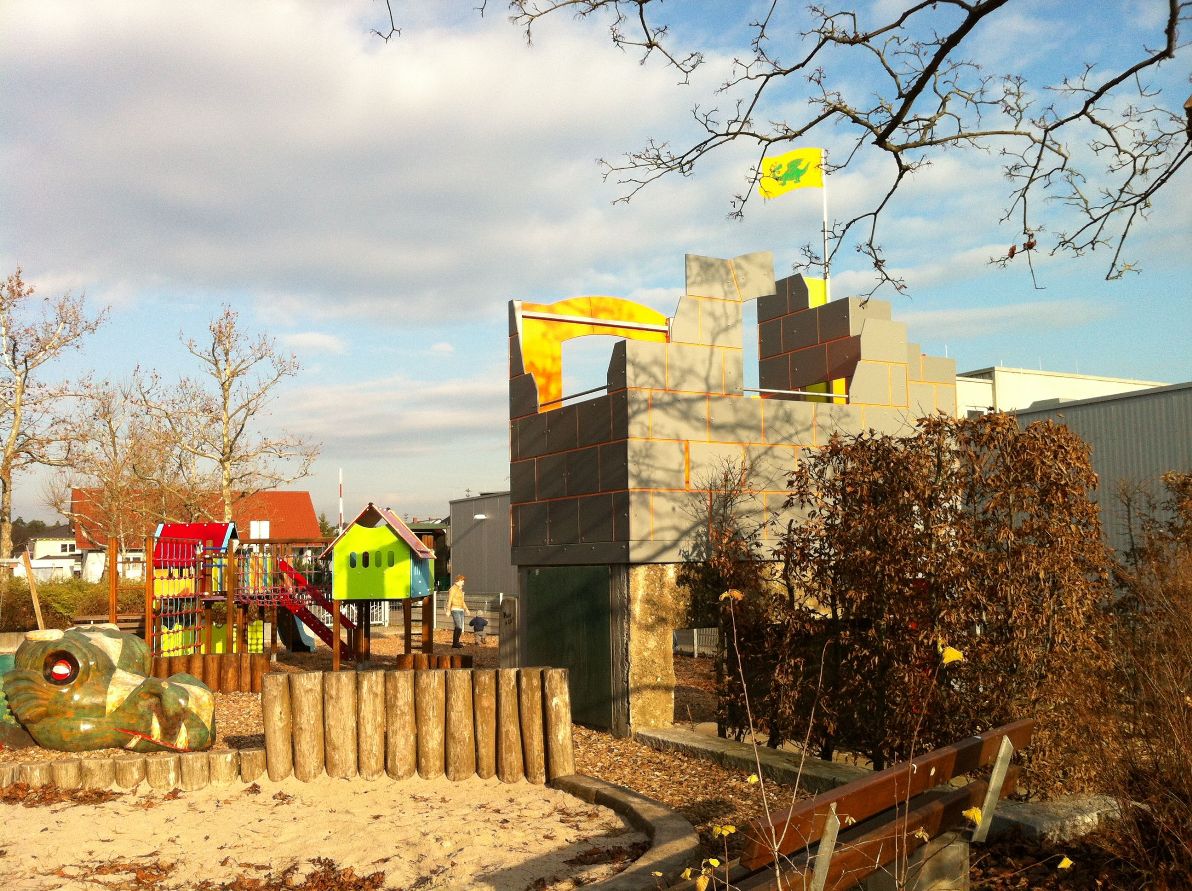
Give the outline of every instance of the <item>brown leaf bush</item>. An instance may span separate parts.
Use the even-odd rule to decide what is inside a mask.
[[[1105,787],[1118,801],[1122,816],[1111,829],[1118,853],[1151,878],[1155,887],[1192,888],[1192,637],[1192,471],[1165,474],[1166,498],[1134,505],[1138,525],[1135,551],[1119,566],[1118,581],[1122,595],[1115,605],[1113,682],[1115,687],[1116,722],[1091,739],[1098,743],[1105,768]]]
[[[926,418],[911,436],[837,436],[803,461],[791,477],[788,507],[794,513],[775,555],[781,568],[779,591],[754,590],[736,609],[745,683],[725,672],[726,719],[739,728],[745,690],[772,746],[790,740],[806,742],[827,758],[839,749],[860,753],[879,767],[1018,718],[1035,717],[1041,723],[1028,757],[1025,786],[1034,793],[1085,788],[1096,775],[1077,702],[1099,697],[1111,662],[1106,644],[1110,559],[1102,540],[1088,446],[1067,428],[1044,421],[1021,430],[1012,416],[992,414],[970,419]],[[944,667],[940,656],[942,643],[963,651],[965,658]]]

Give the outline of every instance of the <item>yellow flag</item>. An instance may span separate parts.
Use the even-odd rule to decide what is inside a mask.
[[[763,198],[770,199],[795,189],[810,187],[823,187],[823,150],[819,148],[804,148],[791,151],[779,156],[763,159],[761,166],[762,176],[759,183],[759,188]]]

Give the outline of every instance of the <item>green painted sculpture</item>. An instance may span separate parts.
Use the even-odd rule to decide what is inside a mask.
[[[151,657],[144,641],[109,624],[29,632],[15,653],[15,667],[0,677],[0,686],[13,716],[40,746],[61,751],[81,751],[117,747],[139,752],[163,750],[190,751],[209,749],[215,739],[214,698],[209,688],[190,674],[176,674],[164,681],[150,676]]]

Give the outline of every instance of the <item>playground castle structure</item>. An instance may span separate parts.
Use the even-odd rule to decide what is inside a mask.
[[[425,563],[431,550],[390,513],[368,506],[357,521],[376,513],[384,515],[387,526],[402,524],[406,566],[419,583],[370,589],[364,595],[333,592],[334,543],[326,540],[268,539],[238,540],[233,523],[162,524],[146,541],[144,575],[144,635],[153,657],[154,675],[164,677],[182,670],[202,679],[216,691],[260,691],[262,677],[280,640],[290,650],[309,651],[315,648],[306,628],[331,649],[333,670],[344,660],[363,662],[369,660],[371,636],[370,609],[379,598],[402,601],[405,653],[414,653],[414,602],[422,603],[421,629],[433,628],[433,605]],[[420,631],[419,650],[433,654],[433,636]],[[349,545],[354,524],[340,538]],[[385,572],[380,560],[373,560],[378,576]],[[117,621],[113,597],[109,619]]]

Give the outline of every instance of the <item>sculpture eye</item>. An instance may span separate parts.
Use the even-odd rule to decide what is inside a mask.
[[[70,653],[59,651],[48,655],[45,661],[44,676],[46,680],[53,684],[60,685],[68,684],[77,677],[79,670],[78,660]]]

